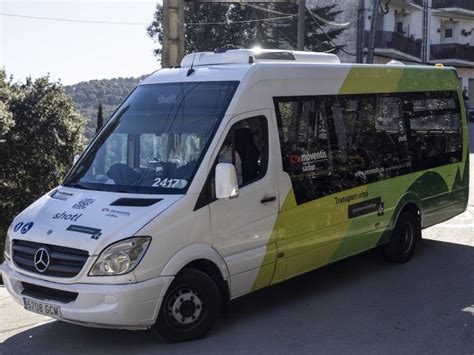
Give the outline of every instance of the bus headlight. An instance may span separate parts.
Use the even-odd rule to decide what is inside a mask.
[[[108,276],[121,275],[130,272],[135,269],[145,253],[151,240],[151,237],[133,237],[115,243],[104,249],[89,272],[89,276]]]

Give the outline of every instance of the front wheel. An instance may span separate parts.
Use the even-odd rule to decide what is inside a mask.
[[[421,227],[418,218],[414,214],[407,212],[402,212],[399,216],[396,224],[393,230],[390,242],[383,246],[383,255],[387,260],[398,263],[403,263],[409,261],[413,255],[417,244],[421,237]]]
[[[170,286],[163,300],[158,317],[157,321],[152,329],[167,340],[177,342],[195,340],[204,337],[215,321],[219,313],[220,305],[220,295],[218,287],[212,279],[206,274],[198,269],[184,269],[184,270],[178,274]]]

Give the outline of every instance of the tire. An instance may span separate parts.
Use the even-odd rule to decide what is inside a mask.
[[[171,284],[162,302],[157,321],[152,329],[162,337],[167,340],[173,342],[181,342],[199,339],[204,337],[216,320],[219,313],[221,300],[219,289],[214,281],[205,273],[196,269],[188,268],[179,273]]]
[[[402,212],[399,216],[396,224],[393,230],[390,242],[384,245],[382,251],[386,260],[397,263],[404,263],[410,260],[414,253],[418,242],[421,238],[421,228],[420,223],[416,215],[408,212]]]

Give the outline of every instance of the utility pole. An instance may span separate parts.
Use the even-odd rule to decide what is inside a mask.
[[[428,25],[429,15],[428,11],[429,6],[428,4],[428,0],[423,0],[423,5],[422,26],[422,38],[421,55],[421,59],[422,63],[427,63],[428,59],[428,30],[429,26]]]
[[[305,28],[305,19],[306,1],[304,0],[299,0],[298,7],[297,38],[297,49],[301,51],[304,51]]]
[[[357,21],[357,41],[356,62],[359,63],[363,63],[364,61],[365,34],[365,5],[364,0],[359,0],[358,14]]]
[[[367,52],[366,63],[372,64],[374,55],[375,43],[376,38],[377,24],[378,10],[380,6],[380,0],[373,0],[373,5],[371,21],[371,26],[368,44],[368,48]]]
[[[184,2],[180,0],[163,0],[163,42],[161,63],[163,68],[179,65],[181,60],[184,56]]]

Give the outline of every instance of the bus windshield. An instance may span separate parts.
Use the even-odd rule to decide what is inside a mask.
[[[137,87],[113,115],[87,152],[79,161],[65,179],[64,186],[68,186],[87,189],[136,193],[181,194],[185,192],[192,179],[212,137],[226,110],[239,82],[225,82],[198,82],[142,85]]]

